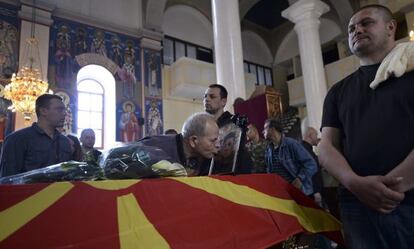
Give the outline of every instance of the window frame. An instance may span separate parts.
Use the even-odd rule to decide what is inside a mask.
[[[81,111],[91,113],[99,113],[98,111],[84,110],[79,108],[79,93],[81,93],[91,95],[100,95],[102,99],[102,108],[100,114],[101,112],[101,130],[100,128],[101,136],[101,146],[96,146],[95,148],[99,149],[103,149],[105,144],[104,140],[105,138],[105,121],[104,123],[105,117],[105,89],[103,85],[98,81],[96,79],[90,78],[85,78],[77,82],[77,95],[78,99],[77,108],[77,133],[79,133],[79,130],[82,130],[88,128],[92,128],[90,127],[84,127],[81,129],[79,127],[79,114],[78,116],[79,111]],[[78,89],[79,85],[86,81],[92,81],[96,83],[101,87],[103,93],[88,92],[81,90],[80,92]]]
[[[173,45],[172,47],[173,49],[173,59],[171,64],[166,64],[164,61],[164,50],[163,48],[161,52],[162,62],[163,65],[170,65],[174,63],[177,59],[176,46],[176,42],[180,42],[180,43],[184,44],[184,56],[190,58],[192,57],[188,57],[188,51],[187,47],[190,46],[195,47],[195,50],[196,60],[204,61],[205,62],[214,64],[214,59],[213,50],[209,48],[202,46],[189,42],[170,36],[165,35],[161,43],[163,47],[164,38],[165,39],[170,39]],[[211,60],[208,61],[199,59],[198,54],[199,49],[202,50],[207,51],[209,52],[211,56]]]
[[[254,67],[256,68],[255,73],[256,81],[255,85],[262,85],[269,86],[273,86],[273,71],[271,67],[269,67],[252,62],[246,60],[242,61],[247,64],[248,72],[249,73],[251,73],[252,70],[249,68]],[[263,72],[264,80],[264,84],[260,84],[259,81],[259,68],[261,68]],[[270,82],[267,82],[266,71],[266,69],[270,70]],[[243,67],[244,69],[244,66]]]

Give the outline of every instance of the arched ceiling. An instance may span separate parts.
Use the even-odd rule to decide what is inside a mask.
[[[239,0],[240,18],[242,20],[243,20],[248,11],[258,2],[261,0]]]
[[[330,2],[334,9],[335,9],[340,21],[340,26],[343,31],[346,31],[347,29],[348,22],[354,10],[349,0],[330,0]]]
[[[281,12],[289,7],[289,2],[286,0],[277,0],[279,1],[271,0],[261,0],[256,3],[247,13],[244,18],[248,20],[269,30],[272,30],[276,28],[281,24],[287,21],[286,19],[281,16]]]
[[[282,17],[280,12],[289,7],[289,0],[239,0],[239,6],[240,20],[253,24],[248,26],[242,25],[242,29],[248,29],[256,32],[266,43],[271,50],[272,54],[276,54],[281,45],[280,42],[289,31],[285,28],[289,25],[289,30],[292,28],[291,23]],[[144,21],[144,27],[156,31],[162,32],[163,17],[167,8],[177,5],[187,5],[197,10],[207,18],[211,22],[212,19],[211,0],[142,0],[145,12]],[[347,22],[353,11],[353,4],[354,0],[321,0],[330,5],[331,11],[324,15],[325,18],[329,18],[341,28],[342,34],[346,34]],[[257,27],[255,31],[255,26]]]
[[[168,0],[144,0],[143,5],[144,15],[145,13],[144,22],[144,27],[155,31],[162,31],[162,22],[165,8],[167,1]]]
[[[211,21],[212,20],[211,15],[212,17],[211,4],[211,0],[168,0],[166,6],[165,10],[166,9],[169,7],[176,5],[187,5],[197,10],[202,13],[205,17]]]
[[[272,30],[288,20],[282,18],[280,12],[289,7],[289,0],[239,0],[240,20],[245,19],[257,24],[269,30]],[[211,0],[143,0],[143,7],[145,11],[144,26],[151,29],[161,31],[163,15],[165,10],[169,7],[178,4],[191,6],[199,11],[211,21]],[[345,29],[347,22],[353,11],[352,4],[353,0],[322,0],[325,2],[329,3],[338,16],[342,27]]]

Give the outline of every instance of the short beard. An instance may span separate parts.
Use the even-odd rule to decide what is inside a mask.
[[[218,110],[206,110],[204,111],[212,115],[216,114]]]
[[[361,48],[363,49],[355,50],[351,50],[352,53],[359,58],[368,56],[370,55],[372,51],[369,50],[369,48]]]

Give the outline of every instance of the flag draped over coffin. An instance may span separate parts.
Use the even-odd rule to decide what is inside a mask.
[[[304,231],[313,232],[322,232],[332,239],[342,243],[341,224],[332,216],[319,208],[299,191],[275,175],[264,174],[256,175],[169,178],[138,180],[120,180],[81,182],[60,182],[48,184],[10,185],[0,186],[0,248],[118,248],[122,249],[149,248],[265,248],[284,240],[291,235]]]

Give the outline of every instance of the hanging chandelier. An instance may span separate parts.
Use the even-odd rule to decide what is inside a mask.
[[[30,121],[35,109],[35,102],[38,97],[46,92],[48,88],[48,83],[42,79],[42,69],[38,44],[38,40],[34,37],[35,31],[35,5],[33,1],[32,13],[31,37],[26,40],[26,44],[23,56],[23,65],[17,73],[12,75],[11,81],[12,82],[5,86],[4,97],[12,101],[11,109],[23,113],[25,121]]]

